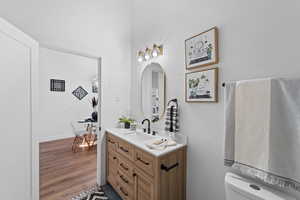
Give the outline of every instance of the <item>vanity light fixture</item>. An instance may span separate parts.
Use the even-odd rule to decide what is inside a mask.
[[[145,51],[139,51],[138,54],[138,59],[137,57],[138,62],[148,61],[149,60],[153,58],[155,58],[159,56],[163,55],[163,45],[159,45],[159,46],[155,44],[153,45],[153,49],[148,48],[147,47]]]

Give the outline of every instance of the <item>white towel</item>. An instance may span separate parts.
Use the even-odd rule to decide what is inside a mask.
[[[264,170],[268,170],[269,156],[270,121],[271,89],[271,79],[263,79],[259,80],[242,81],[238,82],[236,88],[236,98],[235,115],[236,119],[235,128],[235,161],[259,168]]]
[[[269,169],[273,172],[300,182],[300,161],[299,157],[300,153],[300,79],[276,79],[272,80],[271,99],[272,97],[271,106],[271,126],[270,131],[271,135],[270,140],[270,154]]]
[[[230,166],[234,163],[233,167],[242,173],[270,184],[285,188],[291,188],[300,191],[300,161],[299,157],[300,153],[300,79],[267,78],[266,79],[243,81],[237,82],[236,86],[233,84],[226,84],[225,93],[225,165]]]
[[[155,139],[153,140],[147,141],[145,144],[148,148],[156,150],[163,150],[170,146],[176,146],[177,144],[174,140],[170,139]]]
[[[224,157],[224,165],[227,166],[232,166],[234,161],[234,147],[235,119],[235,93],[236,83],[234,82],[229,82],[231,83],[226,83],[225,88],[224,110],[225,112],[225,136]]]
[[[238,82],[236,87],[235,110],[235,131],[234,168],[245,174],[261,180],[267,183],[282,187],[288,187],[300,191],[300,161],[299,157],[300,153],[300,79],[292,79],[269,78],[265,79]]]

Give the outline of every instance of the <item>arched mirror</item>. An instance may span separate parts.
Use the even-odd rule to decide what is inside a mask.
[[[156,63],[152,63],[148,65],[147,65],[142,74],[141,81],[141,86],[142,110],[144,114],[145,117],[150,119],[152,122],[156,122],[162,118],[165,111],[165,73],[163,69],[160,64]]]

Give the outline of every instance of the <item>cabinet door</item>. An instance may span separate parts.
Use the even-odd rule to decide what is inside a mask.
[[[159,195],[161,200],[185,200],[185,151],[178,151],[168,155],[160,160],[161,167],[163,167],[164,168],[160,170],[160,182],[159,180],[161,190]]]
[[[117,183],[117,187],[116,189],[119,194],[122,198],[124,200],[134,200],[133,193],[134,195],[133,183],[134,185],[133,181],[121,172],[118,173]]]
[[[154,200],[154,182],[152,178],[151,178],[147,175],[139,170],[136,170],[134,176],[135,185],[134,194],[134,200]]]
[[[108,151],[107,168],[107,181],[114,187],[116,187],[117,183],[117,173],[118,159],[116,153]]]

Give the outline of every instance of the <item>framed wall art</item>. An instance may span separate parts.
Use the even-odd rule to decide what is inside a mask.
[[[218,62],[218,31],[217,27],[215,27],[208,30],[190,38],[186,40],[185,41],[185,58],[186,68],[187,70],[192,69],[198,67],[202,67],[210,65],[217,64]]]
[[[65,80],[51,79],[50,80],[50,91],[57,92],[65,92]]]
[[[95,81],[92,81],[92,92],[94,93],[98,93],[98,91],[99,85],[97,80],[93,80]]]
[[[81,86],[79,86],[79,87],[75,89],[72,93],[74,96],[78,98],[78,100],[82,100],[87,94],[88,96],[88,92]]]
[[[209,69],[198,71],[186,73],[185,82],[185,96],[186,102],[218,102],[218,68],[211,68],[213,69]]]

